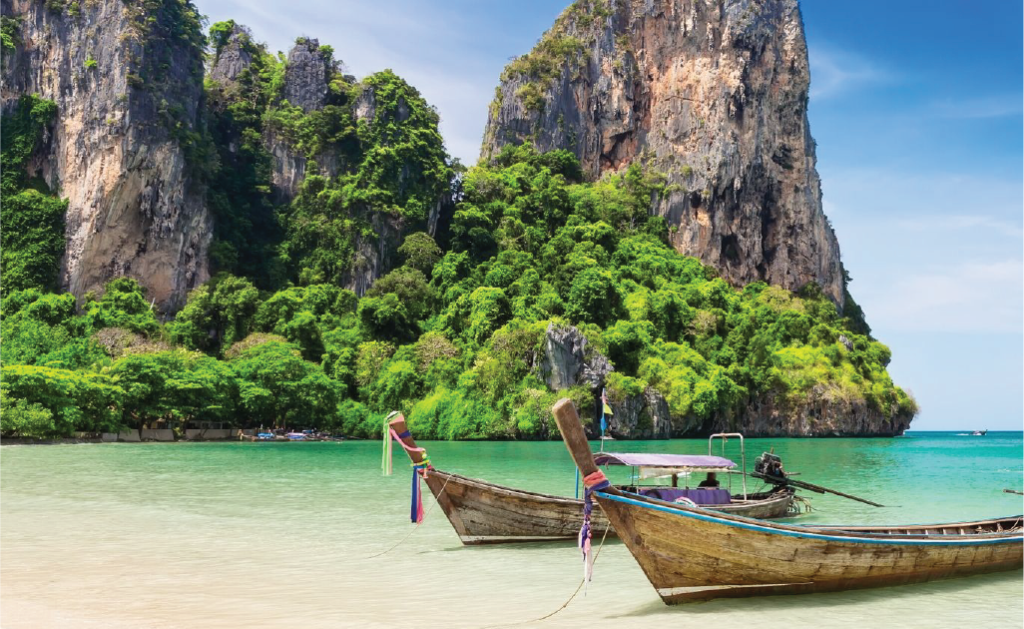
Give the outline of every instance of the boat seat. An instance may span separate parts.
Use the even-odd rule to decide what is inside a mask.
[[[643,488],[640,494],[665,501],[673,502],[679,498],[687,498],[698,505],[723,505],[732,503],[730,493],[727,489],[707,489],[663,487]]]

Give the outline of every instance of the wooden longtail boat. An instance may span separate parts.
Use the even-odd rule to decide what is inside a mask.
[[[767,522],[670,503],[620,491],[611,485],[601,489],[601,476],[571,400],[561,400],[553,409],[562,436],[583,477],[590,479],[595,499],[666,604],[725,597],[823,592],[905,584],[1021,568],[1024,554],[1023,516],[971,522],[930,525],[833,527],[829,526],[798,526]]]
[[[502,543],[576,540],[581,526],[583,510],[583,500],[520,490],[430,468],[424,474],[427,485],[464,544],[469,545]],[[682,497],[692,496],[699,504],[703,495],[712,500],[725,501],[726,504],[707,505],[709,509],[757,518],[776,518],[791,514],[794,499],[792,490],[746,494],[746,499],[730,497],[726,491],[684,490],[666,487],[644,488],[665,497],[680,492]],[[680,469],[723,471],[735,464],[721,457],[689,457],[681,455],[634,455],[619,453],[603,453],[603,463]],[[399,416],[389,424],[405,446],[405,450],[413,464],[421,463],[424,457],[408,429],[403,417]],[[603,535],[610,524],[599,509],[593,512],[592,525],[595,535]],[[703,467],[682,465],[693,462],[704,463]]]

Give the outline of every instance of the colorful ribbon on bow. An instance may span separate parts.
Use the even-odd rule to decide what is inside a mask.
[[[420,487],[420,478],[425,477],[432,466],[424,448],[408,446],[403,440],[411,436],[410,431],[406,430],[400,434],[394,430],[393,424],[404,421],[404,417],[396,411],[387,416],[383,430],[385,443],[383,452],[382,467],[385,475],[392,475],[392,442],[397,441],[408,453],[420,453],[420,461],[412,463],[413,471],[411,494],[410,516],[412,523],[417,524],[423,522],[424,512],[422,501],[422,493]]]
[[[579,545],[583,554],[584,564],[584,580],[589,583],[592,579],[593,565],[591,516],[593,508],[592,493],[609,487],[610,483],[603,472],[599,470],[583,478],[585,488],[584,497],[584,520],[578,538]]]
[[[392,475],[392,437],[395,433],[391,428],[390,423],[393,417],[400,414],[398,411],[393,411],[384,419],[384,423],[382,431],[383,437],[382,470],[384,476],[388,476]]]
[[[413,468],[410,518],[412,523],[419,524],[424,520],[424,511],[422,501],[422,493],[420,487],[420,479],[421,475],[425,475],[430,463],[426,465],[414,465]]]

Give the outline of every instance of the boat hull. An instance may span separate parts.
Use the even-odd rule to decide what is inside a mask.
[[[980,535],[953,535],[903,534],[897,528],[884,535],[877,530],[858,531],[778,525],[719,515],[707,510],[677,508],[669,504],[612,493],[597,493],[597,501],[665,603],[671,604],[725,597],[823,592],[898,585],[1022,568],[1022,539],[1020,530]],[[972,530],[970,522],[948,527]]]
[[[426,482],[463,543],[468,545],[576,540],[582,523],[583,500],[514,489],[432,469],[426,475]],[[784,517],[794,503],[792,493],[784,493],[775,497],[720,507],[715,510],[758,519]],[[608,520],[600,508],[595,508],[591,518],[594,537],[602,537],[609,526]],[[614,530],[609,530],[607,534],[614,537]]]

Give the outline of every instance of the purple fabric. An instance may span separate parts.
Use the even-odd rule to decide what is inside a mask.
[[[665,487],[658,487],[654,488],[642,488],[640,494],[661,500],[672,502],[681,497],[688,498],[699,506],[728,504],[732,501],[728,489],[692,489]]]
[[[595,455],[595,461],[598,466],[613,465],[674,468],[672,467],[730,468],[736,465],[731,460],[715,456],[642,453],[621,453],[603,452]]]

